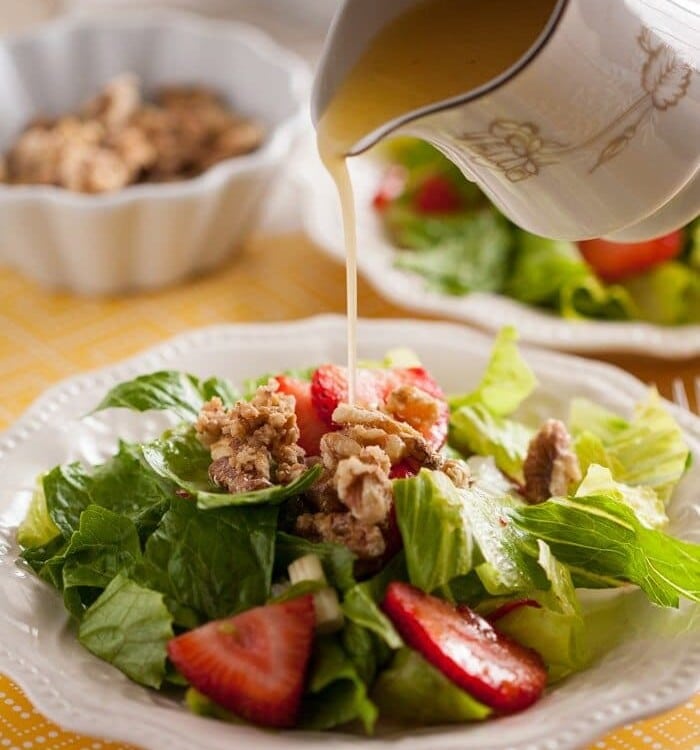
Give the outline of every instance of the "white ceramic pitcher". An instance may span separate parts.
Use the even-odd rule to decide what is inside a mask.
[[[577,240],[605,235],[620,240],[648,239],[679,227],[700,214],[700,0],[559,0],[545,28],[525,56],[495,79],[465,94],[409,113],[386,124],[355,145],[350,154],[358,154],[388,134],[410,134],[430,141],[474,181],[508,217],[524,228],[546,236]],[[338,87],[379,29],[420,0],[345,0],[334,20],[320,65],[311,105],[317,123]]]

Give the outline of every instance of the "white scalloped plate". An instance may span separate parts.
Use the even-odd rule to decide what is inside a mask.
[[[329,360],[342,361],[345,347],[345,320],[339,317],[320,317],[294,323],[213,327],[188,333],[119,365],[70,379],[49,390],[0,440],[0,474],[3,478],[0,526],[0,670],[18,681],[40,710],[68,729],[132,743],[151,750],[229,750],[233,747],[255,747],[259,750],[368,747],[413,750],[561,750],[579,747],[616,725],[662,711],[687,699],[700,685],[700,606],[683,606],[678,612],[652,607],[638,592],[605,594],[617,628],[626,634],[622,643],[609,643],[589,669],[563,682],[525,713],[484,724],[404,732],[386,727],[372,740],[344,733],[263,732],[251,727],[229,725],[191,715],[175,700],[139,687],[80,647],[57,595],[18,564],[15,528],[25,511],[37,473],[61,461],[82,460],[90,464],[102,460],[116,448],[118,435],[134,440],[154,435],[166,425],[162,415],[139,415],[117,410],[82,419],[111,385],[138,374],[161,368],[180,368],[202,376],[216,373],[237,380],[263,372]],[[360,321],[361,356],[378,358],[389,346],[411,345],[449,392],[473,387],[487,359],[491,338],[454,324],[402,321]],[[572,396],[584,395],[627,413],[644,392],[642,384],[615,368],[558,354],[527,351],[527,356],[542,384],[532,404],[539,417],[564,414]],[[700,543],[700,514],[697,500],[700,483],[700,463],[696,462],[680,486],[670,510],[673,532]],[[669,405],[684,429],[695,456],[700,458],[700,420]]]
[[[628,352],[657,357],[682,359],[700,355],[700,325],[665,327],[639,322],[610,322],[587,320],[571,321],[499,294],[475,293],[462,296],[451,296],[427,289],[423,277],[394,267],[398,251],[385,234],[381,221],[372,208],[372,200],[384,170],[383,163],[371,155],[349,160],[356,203],[358,243],[358,269],[377,291],[395,304],[418,313],[466,322],[490,331],[496,331],[505,325],[516,324],[524,341],[548,348],[577,352]],[[302,186],[302,218],[306,230],[315,243],[330,256],[344,264],[345,258],[340,211],[336,190],[312,146],[306,146],[298,161],[297,175]]]

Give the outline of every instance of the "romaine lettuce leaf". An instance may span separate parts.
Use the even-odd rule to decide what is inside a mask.
[[[449,599],[452,595],[450,582],[474,569],[489,593],[498,595],[549,587],[549,581],[523,542],[521,533],[509,520],[508,510],[521,506],[522,501],[508,494],[506,482],[494,480],[495,469],[485,461],[479,472],[474,474],[474,484],[467,489],[457,489],[445,474],[424,469],[414,478],[394,481],[394,495],[397,518],[403,541],[410,582],[428,592],[438,590]]]
[[[118,668],[134,681],[150,687],[159,688],[165,675],[167,642],[173,637],[172,618],[163,601],[162,595],[141,586],[119,574],[111,582],[97,600],[86,612],[80,625],[78,636],[81,643],[94,654]]]
[[[173,611],[195,612],[200,621],[222,618],[264,603],[269,599],[277,516],[277,509],[273,507],[227,508],[210,511],[200,511],[192,500],[174,497],[169,510],[146,544],[143,569],[137,580],[166,595],[166,601]]]
[[[96,599],[96,593],[105,588],[118,573],[130,574],[141,557],[141,548],[136,525],[128,518],[96,505],[90,505],[81,515],[79,529],[74,533],[64,554],[63,579],[64,603],[73,616],[80,620],[84,610]]]
[[[668,524],[668,518],[666,514],[664,502],[651,487],[643,486],[631,486],[615,481],[609,469],[595,464],[591,464],[576,492],[577,497],[592,495],[605,496],[628,505],[635,513],[640,522],[648,528],[662,528]]]
[[[395,262],[397,267],[420,274],[427,281],[430,288],[448,294],[459,295],[475,291],[498,291],[502,289],[507,277],[512,246],[511,232],[503,218],[494,212],[480,212],[462,215],[458,225],[447,234],[445,220],[407,213],[398,217],[398,209],[391,209],[387,218],[391,223],[392,233],[402,246],[418,248],[400,253]],[[435,245],[435,241],[440,234],[447,235]]]
[[[520,591],[547,590],[551,583],[541,567],[531,555],[528,547],[517,528],[509,522],[509,510],[523,506],[524,502],[514,494],[512,486],[495,466],[492,459],[474,459],[468,462],[472,475],[472,485],[467,489],[459,491],[464,497],[463,508],[480,554],[480,561],[475,570],[482,583],[491,595],[500,595]]]
[[[622,285],[616,285],[604,284],[595,276],[591,272],[586,276],[573,280],[568,284],[562,287],[560,295],[560,311],[563,317],[571,319],[588,318],[603,320],[627,320],[639,317],[639,311],[629,293]]]
[[[464,498],[445,474],[422,469],[416,477],[394,481],[393,486],[397,520],[403,542],[410,582],[427,592],[431,592],[444,586],[455,577],[467,574],[474,566],[474,541],[464,513]]]
[[[57,466],[43,476],[42,483],[47,509],[52,521],[60,530],[67,541],[73,533],[79,527],[80,517],[82,513],[92,502],[91,494],[92,482],[85,469],[78,462],[66,465]]]
[[[67,541],[78,528],[82,512],[91,504],[102,506],[134,520],[143,538],[166,509],[176,487],[153,472],[141,461],[139,446],[121,442],[117,454],[108,461],[94,468],[91,473],[78,463],[58,466],[43,476],[42,485],[48,515]]]
[[[160,371],[136,377],[130,381],[124,382],[111,389],[94,411],[98,412],[108,408],[126,408],[142,412],[149,410],[169,410],[185,420],[196,418],[203,403],[215,395],[220,397],[225,404],[233,404],[238,396],[236,389],[227,381],[219,378],[213,378],[203,381],[192,375],[176,371]]]
[[[640,318],[661,325],[677,325],[700,322],[700,272],[680,262],[665,262],[646,272],[628,280],[624,284],[626,291],[633,300]]]
[[[244,721],[231,712],[223,708],[198,691],[194,687],[189,687],[185,694],[185,702],[190,711],[196,715],[213,718],[230,723],[244,723]]]
[[[469,394],[451,397],[449,403],[452,411],[468,405],[480,405],[495,416],[504,417],[512,414],[533,391],[537,384],[536,377],[520,353],[517,346],[518,335],[515,328],[509,326],[501,329],[494,343],[489,361],[479,384],[476,389]]]
[[[451,414],[449,438],[450,445],[466,456],[474,454],[484,456],[493,456],[497,466],[506,474],[519,482],[523,482],[523,466],[533,431],[519,422],[494,415],[482,405],[461,406]]]
[[[361,721],[367,734],[372,734],[378,714],[376,707],[368,697],[366,685],[359,676],[351,660],[335,637],[318,638],[315,645],[307,692],[302,707],[301,727],[308,729],[322,730],[346,724],[357,719]]]
[[[576,585],[598,587],[618,586],[628,582],[639,586],[654,603],[664,606],[678,607],[680,597],[700,602],[700,546],[676,539],[656,530],[645,528],[628,505],[605,496],[589,496],[573,498],[554,498],[542,504],[511,509],[510,514],[513,523],[522,531],[546,542],[556,558],[569,567]]]
[[[372,632],[380,638],[392,649],[401,648],[403,642],[393,625],[379,607],[383,599],[387,586],[393,581],[407,581],[408,577],[404,555],[399,554],[378,574],[372,578],[354,586],[345,593],[342,605],[343,612],[350,621]]]
[[[43,485],[42,478],[39,478],[25,517],[18,528],[17,535],[18,542],[23,548],[34,547],[43,547],[61,535],[61,531],[51,518],[48,511]]]
[[[571,405],[570,428],[575,437],[585,432],[595,436],[600,440],[605,452],[605,460],[597,448],[596,462],[611,470],[614,480],[633,486],[645,485],[651,487],[664,502],[668,501],[676,485],[686,470],[690,454],[681,430],[671,415],[664,409],[657,393],[652,390],[646,400],[636,406],[633,419],[629,422],[584,399],[576,399]],[[590,453],[593,442],[589,435],[586,439],[586,446]]]
[[[491,715],[492,711],[455,685],[416,652],[406,647],[397,652],[389,668],[380,673],[372,692],[372,697],[378,705],[382,716],[409,724],[424,725],[462,722],[484,719]]]
[[[538,544],[539,552],[538,561],[552,585],[548,591],[534,590],[525,594],[525,598],[532,599],[539,603],[539,608],[526,606],[517,608],[497,620],[498,630],[512,637],[518,642],[535,650],[541,655],[548,668],[549,680],[553,682],[583,668],[589,660],[589,650],[587,645],[585,625],[580,605],[568,569],[554,558],[548,546],[540,540]],[[501,602],[491,601],[490,610]]]
[[[325,542],[314,542],[283,532],[278,532],[275,550],[275,574],[286,577],[288,566],[297,559],[309,554],[315,554],[321,561],[326,578],[331,585],[343,592],[353,587],[356,583],[353,571],[354,567],[355,557],[346,546]]]
[[[339,637],[345,652],[352,662],[360,678],[368,686],[372,684],[380,670],[386,665],[392,656],[393,650],[384,640],[370,630],[348,619]]]
[[[590,271],[573,243],[540,237],[527,232],[517,231],[516,237],[517,252],[507,288],[507,294],[524,303],[558,307],[561,290],[590,275]]]

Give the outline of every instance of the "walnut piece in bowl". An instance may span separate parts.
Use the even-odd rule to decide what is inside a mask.
[[[182,13],[154,10],[113,15],[67,17],[22,35],[0,40],[0,205],[0,262],[14,267],[46,286],[67,288],[82,294],[112,294],[161,287],[217,266],[240,247],[267,189],[306,123],[309,76],[305,63],[254,28],[242,23],[208,20]]]
[[[262,125],[231,110],[217,93],[201,86],[170,86],[157,89],[152,102],[146,101],[139,77],[124,72],[106,84],[99,93],[77,112],[60,116],[54,119],[42,118],[28,124],[5,155],[0,180],[8,184],[39,184],[52,185],[83,193],[99,193],[115,191],[140,183],[175,181],[195,177],[221,161],[254,152],[263,143],[265,131]]]

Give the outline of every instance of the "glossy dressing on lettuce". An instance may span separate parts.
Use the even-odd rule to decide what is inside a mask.
[[[338,89],[318,124],[318,146],[321,157],[336,184],[341,199],[346,250],[349,402],[354,403],[356,376],[357,266],[356,228],[353,196],[346,158],[356,144],[383,125],[417,109],[466,93],[498,76],[524,55],[544,28],[554,8],[554,0],[425,0],[400,15],[379,31]]]

